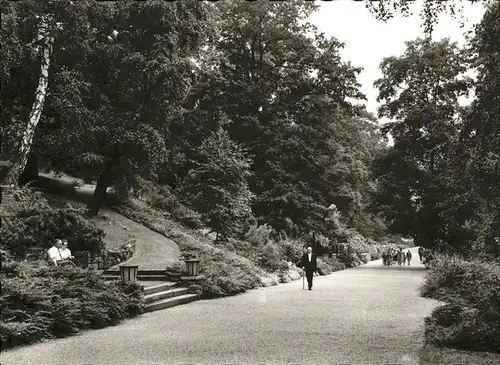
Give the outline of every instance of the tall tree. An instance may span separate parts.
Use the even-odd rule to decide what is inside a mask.
[[[475,91],[475,99],[470,107],[462,137],[467,152],[468,165],[471,177],[469,186],[478,194],[482,202],[480,209],[482,216],[478,218],[479,242],[479,248],[498,257],[500,256],[500,65],[500,45],[498,41],[500,37],[500,2],[491,2],[482,20],[476,27],[476,34],[472,41],[471,48],[474,64],[477,68],[478,74]]]
[[[456,145],[460,128],[458,99],[469,92],[471,80],[463,75],[467,68],[467,63],[465,57],[455,44],[446,39],[439,42],[418,39],[407,43],[406,53],[399,57],[385,58],[381,65],[383,77],[374,83],[379,90],[378,100],[383,102],[379,110],[379,116],[392,119],[391,123],[384,127],[384,132],[390,132],[394,139],[394,145],[379,162],[378,175],[381,189],[377,199],[378,207],[389,221],[392,232],[413,236],[418,244],[426,246],[460,247],[466,243],[445,224],[446,217],[452,215],[461,228],[469,217],[466,208],[470,202],[465,191],[454,173],[462,161],[456,159]],[[456,201],[456,197],[464,198]]]
[[[252,218],[251,205],[252,194],[249,189],[247,179],[251,175],[250,168],[250,159],[245,155],[245,151],[238,144],[234,143],[223,129],[219,128],[216,132],[212,133],[202,144],[198,152],[199,158],[197,167],[191,170],[184,183],[184,196],[187,196],[193,205],[202,215],[207,224],[217,235],[217,240],[223,240],[229,237],[244,233],[248,222]]]
[[[309,2],[290,2],[286,3],[268,2],[231,2],[217,4],[221,14],[220,35],[217,45],[220,56],[212,68],[216,70],[195,97],[196,113],[192,120],[206,123],[225,113],[233,122],[226,127],[233,139],[247,148],[254,157],[250,186],[256,197],[253,209],[259,220],[270,224],[276,229],[289,229],[291,221],[305,232],[325,228],[325,219],[330,204],[342,199],[342,194],[329,181],[325,172],[332,163],[331,156],[335,155],[335,124],[357,113],[347,101],[349,97],[362,99],[355,76],[360,70],[341,60],[339,54],[342,44],[336,40],[326,38],[305,20],[316,7]],[[348,204],[342,204],[348,210]]]
[[[70,31],[87,4],[78,4],[73,7],[71,2],[31,2],[27,1],[11,2],[6,2],[1,3],[2,11],[2,38],[4,42],[2,49],[2,123],[5,134],[5,143],[2,155],[14,161],[7,177],[9,183],[15,184],[19,183],[19,178],[25,167],[32,148],[33,139],[37,130],[44,108],[53,66],[51,66],[54,56],[54,44],[56,39],[56,51],[64,47],[66,42],[75,42],[78,38]],[[35,90],[35,100],[29,101],[25,95],[32,95]],[[69,35],[61,36],[68,31]]]
[[[92,2],[86,14],[89,36],[81,47],[69,49],[59,54],[60,63],[49,102],[47,114],[51,121],[40,135],[38,142],[44,152],[43,157],[54,168],[91,180],[96,179],[97,183],[93,202],[89,206],[89,214],[95,214],[103,204],[107,188],[112,186],[124,195],[138,183],[138,177],[155,180],[167,156],[166,141],[169,137],[169,122],[183,112],[182,106],[191,89],[194,67],[191,58],[197,54],[205,41],[210,27],[210,5],[196,1],[168,3],[160,1],[106,3]]]

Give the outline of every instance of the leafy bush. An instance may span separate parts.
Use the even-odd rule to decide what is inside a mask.
[[[466,261],[462,259],[441,256],[435,258],[421,289],[422,296],[438,300],[447,303],[432,312],[431,316],[426,319],[426,340],[432,344],[480,350],[497,351],[500,347],[500,268],[498,264],[478,261]]]
[[[202,297],[207,298],[223,297],[237,294],[261,286],[261,281],[254,269],[242,260],[239,260],[235,257],[223,252],[214,252],[206,251],[203,256],[200,256],[200,274],[205,275],[206,279],[202,285]]]
[[[176,221],[184,225],[189,228],[196,229],[203,228],[203,223],[201,219],[201,215],[193,210],[185,206],[181,205],[172,212],[172,218]]]
[[[340,254],[336,256],[338,260],[344,264],[347,268],[351,268],[359,266],[362,262],[356,253],[351,253],[347,254]]]
[[[129,243],[121,245],[117,250],[105,250],[103,255],[104,263],[104,268],[107,269],[111,267],[120,263],[124,262],[132,257],[135,251],[136,247],[136,243]]]
[[[258,225],[260,226],[255,225],[251,226],[248,231],[244,236],[245,240],[257,246],[263,246],[269,241],[272,230],[271,226],[267,225]]]
[[[37,209],[26,210],[20,212],[14,217],[4,219],[0,231],[0,247],[10,251],[13,256],[20,258],[24,258],[32,248],[48,249],[56,238],[67,238],[69,247],[72,251],[89,251],[95,253],[100,253],[104,248],[104,244],[103,240],[105,235],[104,231],[96,227],[94,223],[84,217],[77,211],[69,208],[61,209],[51,209],[50,207],[41,211]]]
[[[287,261],[291,261],[293,263],[298,263],[301,259],[304,252],[304,242],[296,240],[291,240],[287,239],[278,242],[277,244],[280,246],[284,256]]]
[[[342,270],[346,269],[346,265],[338,260],[335,256],[330,258],[331,257],[327,257],[323,256],[324,257],[318,257],[317,259],[318,273],[321,275],[327,275],[332,273],[333,272]]]
[[[284,256],[277,245],[274,243],[269,242],[262,247],[260,253],[258,262],[259,266],[268,272],[274,272],[279,270],[282,265],[283,260]]]
[[[150,203],[153,207],[157,208],[163,211],[171,212],[179,207],[179,202],[176,195],[172,192],[168,186],[164,186],[157,191],[153,193],[151,197],[148,199]]]
[[[317,267],[319,275],[328,275],[332,273],[333,272],[331,268],[323,259],[318,257],[317,260]]]
[[[179,277],[186,274],[187,270],[187,269],[186,265],[184,261],[179,261],[168,267],[167,266],[166,272],[167,270],[167,276],[172,277]]]
[[[430,316],[425,319],[425,336],[426,340],[429,344],[445,346],[469,350],[490,351],[500,352],[500,319],[499,314],[485,313],[481,310],[466,306],[455,304],[447,304],[434,309]]]
[[[67,336],[77,332],[81,329],[98,328],[116,324],[125,318],[137,315],[143,312],[142,293],[138,285],[124,285],[101,280],[98,274],[84,271],[74,267],[51,267],[42,262],[36,263],[22,263],[18,264],[13,277],[3,277],[0,303],[2,310],[0,317],[0,335],[4,348],[30,343],[41,339]]]

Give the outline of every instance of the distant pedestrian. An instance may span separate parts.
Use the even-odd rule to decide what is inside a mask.
[[[408,266],[412,265],[411,264],[412,254],[410,250],[408,250],[406,254],[406,258]]]
[[[402,248],[399,248],[399,252],[397,253],[397,257],[398,265],[402,265],[404,254]]]
[[[307,252],[303,254],[301,263],[301,267],[305,270],[308,286],[308,290],[312,290],[313,282],[313,276],[314,272],[317,272],[317,261],[316,256],[312,251],[312,247],[308,247]]]
[[[424,254],[424,249],[423,247],[419,247],[418,251],[419,259],[422,263],[423,260]]]

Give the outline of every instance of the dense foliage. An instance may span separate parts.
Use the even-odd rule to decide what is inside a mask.
[[[319,32],[306,19],[318,7],[310,2],[220,2],[216,4],[191,0],[179,2],[72,2],[63,6],[51,3],[22,1],[2,3],[4,44],[2,48],[1,75],[5,85],[2,89],[2,120],[7,127],[2,159],[14,158],[25,118],[33,103],[30,98],[36,85],[39,59],[31,54],[38,16],[49,14],[54,21],[54,53],[49,72],[48,94],[32,148],[42,168],[53,168],[98,184],[88,213],[95,215],[103,202],[107,186],[112,186],[123,196],[139,191],[146,180],[162,186],[167,196],[155,202],[176,219],[197,228],[204,223],[222,238],[242,238],[252,224],[270,225],[277,233],[295,238],[315,232],[331,240],[346,241],[341,231],[352,227],[368,238],[383,240],[386,234],[383,220],[368,210],[376,187],[370,167],[374,158],[384,150],[385,139],[378,129],[376,119],[352,101],[364,99],[357,80],[360,69],[341,59],[342,43]],[[338,210],[335,219],[331,219],[332,205]]]
[[[5,189],[3,193],[2,222],[0,229],[0,249],[8,251],[17,259],[24,259],[27,255],[37,252],[46,252],[52,245],[55,239],[67,239],[69,248],[72,252],[81,251],[87,251],[93,254],[99,255],[103,253],[105,248],[103,240],[105,235],[104,231],[96,227],[94,223],[82,215],[83,212],[72,208],[56,208],[50,205],[41,192],[25,188],[9,190]]]
[[[421,289],[422,295],[446,303],[433,311],[430,317],[426,318],[426,338],[429,343],[476,350],[495,351],[500,349],[500,265],[477,260],[467,261],[458,258],[440,257],[433,264]]]
[[[0,304],[2,308],[0,319],[0,334],[2,342],[2,349],[51,338],[62,337],[77,333],[80,329],[100,328],[116,324],[126,318],[134,316],[143,312],[142,295],[139,285],[122,285],[101,280],[97,274],[92,274],[76,267],[50,267],[44,262],[25,263],[21,264],[7,260],[2,254],[3,265],[8,266],[9,274],[2,274],[2,293],[0,297]]]
[[[500,179],[500,124],[497,98],[500,92],[498,38],[500,34],[500,4],[497,0],[489,6],[481,23],[477,25],[475,36],[465,50],[445,39],[437,42],[419,39],[408,43],[405,55],[386,58],[381,65],[383,77],[375,83],[379,90],[379,100],[383,102],[378,114],[392,119],[384,128],[385,132],[390,132],[394,139],[394,145],[378,159],[376,173],[379,185],[374,208],[384,216],[391,231],[413,237],[416,245],[420,245],[441,251],[475,257],[479,256],[500,257]],[[475,94],[470,106],[464,107],[459,104],[459,98],[471,94]],[[477,69],[477,80],[473,80],[464,74],[473,68]]]
[[[124,198],[132,192],[140,198],[151,185],[146,208],[125,209],[130,217],[174,239],[185,253],[199,255],[207,280],[201,290],[205,297],[227,296],[261,285],[264,277],[277,274],[286,282],[305,245],[324,255],[318,262],[322,274],[360,264],[363,252],[379,257],[379,243],[404,244],[399,237],[411,237],[417,245],[465,256],[500,257],[500,55],[500,2],[492,0],[469,45],[463,49],[448,40],[417,39],[408,42],[404,55],[387,57],[381,64],[382,78],[374,84],[379,89],[380,117],[390,118],[390,123],[379,129],[377,119],[358,104],[364,100],[357,77],[362,70],[341,58],[342,43],[321,33],[306,20],[318,8],[313,2],[239,1],[206,2],[197,0],[132,2],[32,1],[1,1],[2,16],[0,62],[2,121],[2,160],[19,161],[19,149],[40,77],[40,47],[45,40],[37,39],[42,25],[54,40],[48,71],[48,91],[34,136],[31,168],[51,168],[97,184],[87,214],[96,215],[110,186]],[[52,308],[34,314],[10,310],[2,320],[2,337],[28,343],[37,336],[48,337],[86,327],[114,323],[135,307],[116,289],[70,268],[62,274],[27,267],[17,278],[9,278],[2,299],[8,308],[27,298],[45,307],[53,297],[64,317]],[[48,207],[42,200],[19,196],[21,208],[2,221],[0,246],[20,259],[33,248],[46,248],[55,237],[67,237],[71,249],[102,252],[102,233],[74,209]],[[470,340],[496,346],[497,322],[490,326],[481,320],[497,314],[484,301],[478,306],[457,300],[435,312],[428,323],[428,338],[435,343],[459,344],[464,328],[480,328]],[[390,18],[392,10],[408,12],[408,1],[386,0],[367,3],[380,19]],[[437,13],[456,8],[453,2],[427,2],[422,9],[428,36]],[[465,317],[449,334],[441,320],[449,314]],[[106,254],[113,263],[130,255],[133,247]],[[167,225],[169,217],[192,230],[189,235]],[[55,287],[46,289],[45,273],[59,275]],[[458,101],[474,91],[472,105],[463,108]],[[79,299],[80,284],[90,292],[88,302]],[[216,234],[215,241],[198,231],[206,227]],[[476,81],[464,75],[475,67]],[[393,137],[395,145],[387,147],[386,133]],[[429,289],[427,294],[437,298],[442,291]],[[30,284],[33,291],[27,294],[21,286]],[[490,280],[483,285],[497,290]],[[486,272],[471,266],[471,272]]]

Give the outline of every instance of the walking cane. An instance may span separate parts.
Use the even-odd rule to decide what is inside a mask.
[[[303,286],[303,290],[305,290],[304,275],[304,269],[302,272]]]

